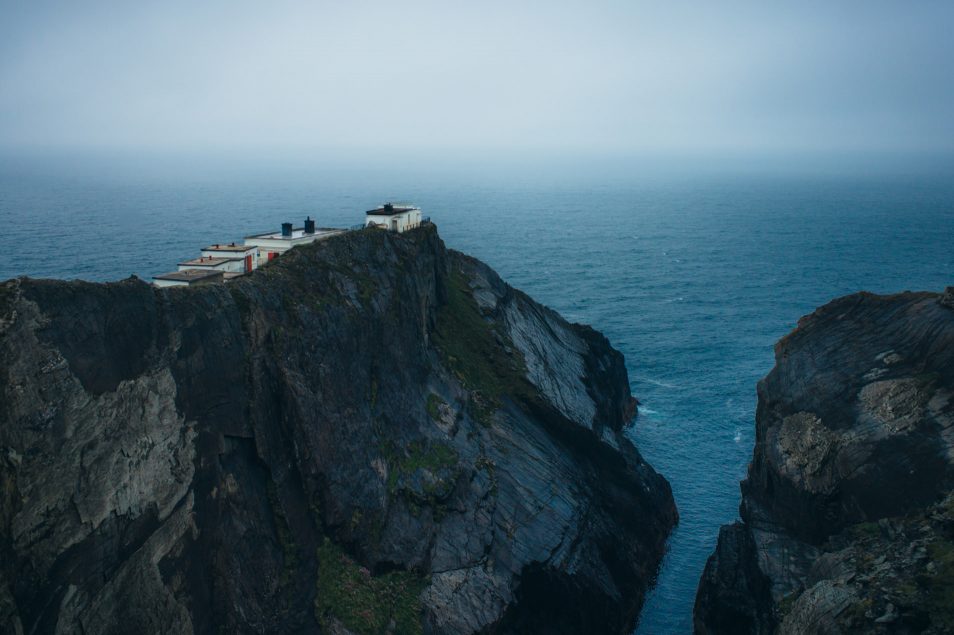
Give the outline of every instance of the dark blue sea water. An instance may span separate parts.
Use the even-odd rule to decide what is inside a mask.
[[[348,226],[362,221],[362,211],[390,197],[414,201],[436,222],[447,245],[484,259],[513,284],[572,319],[601,329],[626,356],[633,390],[643,404],[631,436],[647,459],[671,482],[681,517],[656,587],[642,616],[639,633],[689,633],[695,586],[720,527],[738,517],[739,488],[754,441],[755,383],[773,367],[772,343],[792,328],[801,315],[837,296],[863,289],[880,292],[941,288],[954,282],[954,180],[938,176],[864,177],[677,174],[650,178],[621,169],[605,179],[534,171],[475,176],[383,167],[371,174],[345,170],[231,171],[208,173],[188,165],[164,172],[105,165],[64,167],[7,162],[0,174],[0,280],[17,275],[108,280],[169,270],[206,244],[239,238],[310,214],[322,224]]]

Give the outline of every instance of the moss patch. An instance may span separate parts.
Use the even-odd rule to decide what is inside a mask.
[[[388,463],[388,493],[395,494],[400,490],[418,494],[419,498],[428,499],[440,496],[446,488],[447,481],[457,476],[459,460],[455,449],[444,443],[426,443],[421,440],[410,444],[403,452],[391,445],[386,446],[383,453]]]
[[[793,591],[782,598],[778,605],[778,613],[780,618],[782,619],[790,613],[796,601],[800,595],[800,591]]]
[[[346,278],[354,284],[359,298],[362,304],[367,305],[378,291],[378,284],[374,278],[366,272],[359,270],[358,264],[353,262],[350,266],[332,265],[331,269],[344,278]]]
[[[844,537],[853,549],[855,570],[860,576],[853,586],[861,597],[843,612],[838,621],[850,626],[851,632],[866,632],[873,629],[872,620],[884,613],[889,602],[900,608],[900,621],[909,632],[954,633],[954,543],[952,539],[952,497],[918,514],[902,518],[887,519],[887,523],[861,523],[849,528]],[[840,549],[847,543],[835,538],[831,544],[832,549]]]
[[[453,492],[461,472],[459,456],[453,448],[444,443],[420,441],[413,442],[405,449],[396,448],[390,441],[380,449],[388,465],[387,491],[389,495],[402,497],[406,502],[411,513],[418,516],[424,508],[432,510],[434,520],[440,522],[448,511],[445,502]]]
[[[226,287],[228,290],[240,314],[243,318],[248,316],[251,311],[251,305],[247,296],[242,292],[237,284],[231,284]]]
[[[935,563],[936,569],[933,575],[925,576],[921,579],[925,584],[928,596],[928,610],[932,623],[940,628],[945,632],[954,632],[954,544],[947,540],[938,540],[927,545],[928,554]]]
[[[274,481],[270,477],[266,485],[266,493],[273,516],[277,538],[282,551],[283,568],[279,584],[284,587],[291,581],[301,563],[298,554],[298,546],[295,542],[286,517],[282,509],[278,496],[277,487]]]
[[[446,365],[473,394],[469,407],[472,415],[480,422],[488,425],[494,411],[499,408],[501,396],[505,394],[528,399],[533,397],[532,387],[526,379],[526,368],[522,357],[509,345],[512,354],[508,354],[503,342],[508,338],[483,317],[470,291],[467,280],[462,272],[455,270],[450,273],[447,283],[447,303],[439,309],[435,337],[435,341]]]
[[[446,405],[446,402],[437,395],[433,393],[429,393],[426,406],[428,414],[433,421],[440,422],[440,405]]]
[[[864,598],[852,604],[844,610],[842,617],[850,625],[859,626],[867,621],[866,614],[873,609],[874,601],[870,598]]]
[[[377,291],[377,284],[371,276],[363,275],[359,275],[356,280],[361,298],[364,304],[368,304]]]
[[[427,579],[414,573],[405,571],[394,571],[375,576],[352,560],[342,549],[326,538],[324,542],[318,549],[318,578],[315,605],[316,617],[325,629],[329,629],[335,619],[353,632],[362,635],[375,635],[387,633],[409,635],[422,633],[421,606],[419,596],[427,585]]]
[[[491,483],[491,493],[496,494],[498,487],[498,483],[496,475],[496,465],[493,460],[483,455],[478,456],[474,464],[475,469],[485,471]]]
[[[879,525],[875,522],[866,522],[854,525],[849,530],[851,535],[859,539],[876,539],[881,537],[881,531]]]

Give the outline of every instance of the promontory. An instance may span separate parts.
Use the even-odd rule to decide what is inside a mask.
[[[294,249],[247,275],[224,284],[160,289],[134,278],[110,284],[18,278],[0,284],[0,631],[16,633],[514,633],[623,633],[631,631],[677,516],[669,486],[641,457],[624,430],[636,411],[622,355],[590,327],[573,324],[506,284],[482,262],[445,248],[433,224],[399,234],[369,228]]]

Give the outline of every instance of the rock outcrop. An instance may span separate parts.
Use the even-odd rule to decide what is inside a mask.
[[[776,368],[758,385],[757,434],[754,456],[742,488],[741,522],[721,529],[717,549],[705,567],[695,605],[696,633],[946,633],[954,631],[954,308],[951,287],[943,294],[915,293],[881,296],[863,293],[836,300],[799,321],[798,328],[776,345]]]
[[[0,631],[18,633],[218,632],[439,633],[501,632],[619,633],[631,630],[677,517],[668,484],[647,465],[623,432],[635,409],[622,357],[597,331],[567,321],[504,283],[486,264],[445,249],[432,225],[399,235],[366,229],[293,250],[250,275],[224,285],[160,290],[135,279],[106,284],[18,279],[0,284]]]

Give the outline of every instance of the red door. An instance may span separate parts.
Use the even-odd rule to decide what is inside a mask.
[[[245,260],[245,271],[249,273],[252,269],[252,256],[250,255],[246,255]]]
[[[276,252],[268,252],[268,259],[269,261],[275,258],[277,254]]]

